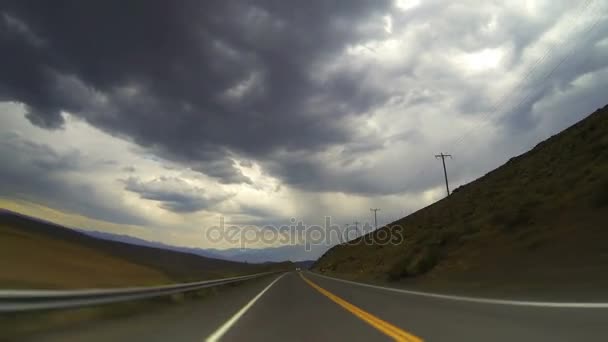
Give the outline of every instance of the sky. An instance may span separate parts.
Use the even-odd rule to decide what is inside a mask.
[[[238,227],[288,224],[301,221],[306,225],[323,224],[328,216],[337,226],[374,220],[369,208],[378,208],[379,226],[399,218],[445,197],[443,170],[435,155],[442,152],[454,156],[446,160],[451,188],[472,181],[605,105],[608,80],[608,5],[603,1],[417,1],[413,0],[207,1],[59,1],[1,1],[0,13],[0,206],[74,227],[129,235],[179,246],[207,248],[236,248],[235,242],[210,240],[206,232],[221,221]],[[251,242],[252,249],[280,245],[280,241]]]

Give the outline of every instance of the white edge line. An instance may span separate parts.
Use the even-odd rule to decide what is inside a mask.
[[[250,308],[255,304],[255,302],[277,282],[284,276],[288,273],[283,273],[285,274],[280,275],[253,298],[227,321],[214,332],[205,339],[206,342],[214,342],[219,340],[248,310]]]
[[[608,308],[608,303],[571,302],[547,302],[527,301],[505,300],[486,298],[479,298],[462,296],[448,295],[416,291],[393,288],[374,285],[341,279],[324,275],[314,272],[309,272],[314,275],[332,280],[355,285],[388,291],[412,295],[451,300],[487,304],[492,304],[518,306],[546,307],[559,308],[585,308],[604,309]]]

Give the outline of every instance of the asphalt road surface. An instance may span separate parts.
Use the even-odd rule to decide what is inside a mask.
[[[172,307],[166,310],[110,321],[89,324],[67,330],[32,337],[32,341],[264,341],[367,341],[371,340],[436,341],[608,341],[608,307],[563,307],[549,303],[493,303],[416,295],[338,281],[307,272],[292,272],[250,281],[224,291],[217,296]]]

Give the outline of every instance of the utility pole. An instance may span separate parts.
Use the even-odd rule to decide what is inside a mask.
[[[439,155],[435,155],[436,159],[437,159],[441,158],[443,166],[444,171],[444,175],[445,179],[447,196],[451,195],[450,194],[450,192],[448,182],[447,172],[445,162],[445,158],[447,157],[452,158],[452,156],[448,154],[446,154],[440,153]]]
[[[348,224],[344,224],[345,230],[344,228],[344,233],[346,234],[341,234],[343,238],[344,236],[348,242],[349,235],[348,235],[350,224],[346,223]],[[341,237],[340,239],[340,243],[344,243],[345,242]]]
[[[370,208],[370,211],[373,211],[374,213],[375,231],[378,228],[377,223],[377,211],[381,210],[378,208]]]
[[[358,226],[360,222],[356,221],[353,223],[355,226],[356,230],[360,237],[362,235],[360,231],[359,230]]]

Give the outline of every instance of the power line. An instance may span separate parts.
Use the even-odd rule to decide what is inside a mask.
[[[488,122],[489,117],[506,107],[510,99],[517,96],[523,88],[527,80],[533,75],[536,70],[542,66],[544,61],[560,47],[570,40],[571,36],[562,35],[563,38],[557,43],[548,48],[543,55],[536,60],[528,69],[523,79],[519,80],[515,86],[510,91],[506,93],[497,101],[489,112],[484,113],[482,120],[468,130],[453,141],[449,146],[453,146],[461,143],[474,131],[485,126]],[[574,44],[569,51],[557,64],[549,73],[542,77],[540,81],[536,80],[538,86],[548,80],[552,75],[573,53],[577,44]],[[582,4],[578,13],[569,21],[573,23],[571,27],[577,26],[575,24],[582,16],[594,1],[590,0]],[[525,96],[518,104],[511,108],[511,112],[515,112],[530,98],[531,94],[529,91]],[[586,31],[583,36],[587,34],[595,28],[601,18],[601,14]],[[535,81],[533,79],[528,86],[532,86]],[[576,31],[573,27],[571,31]],[[571,35],[571,32],[567,35]]]

